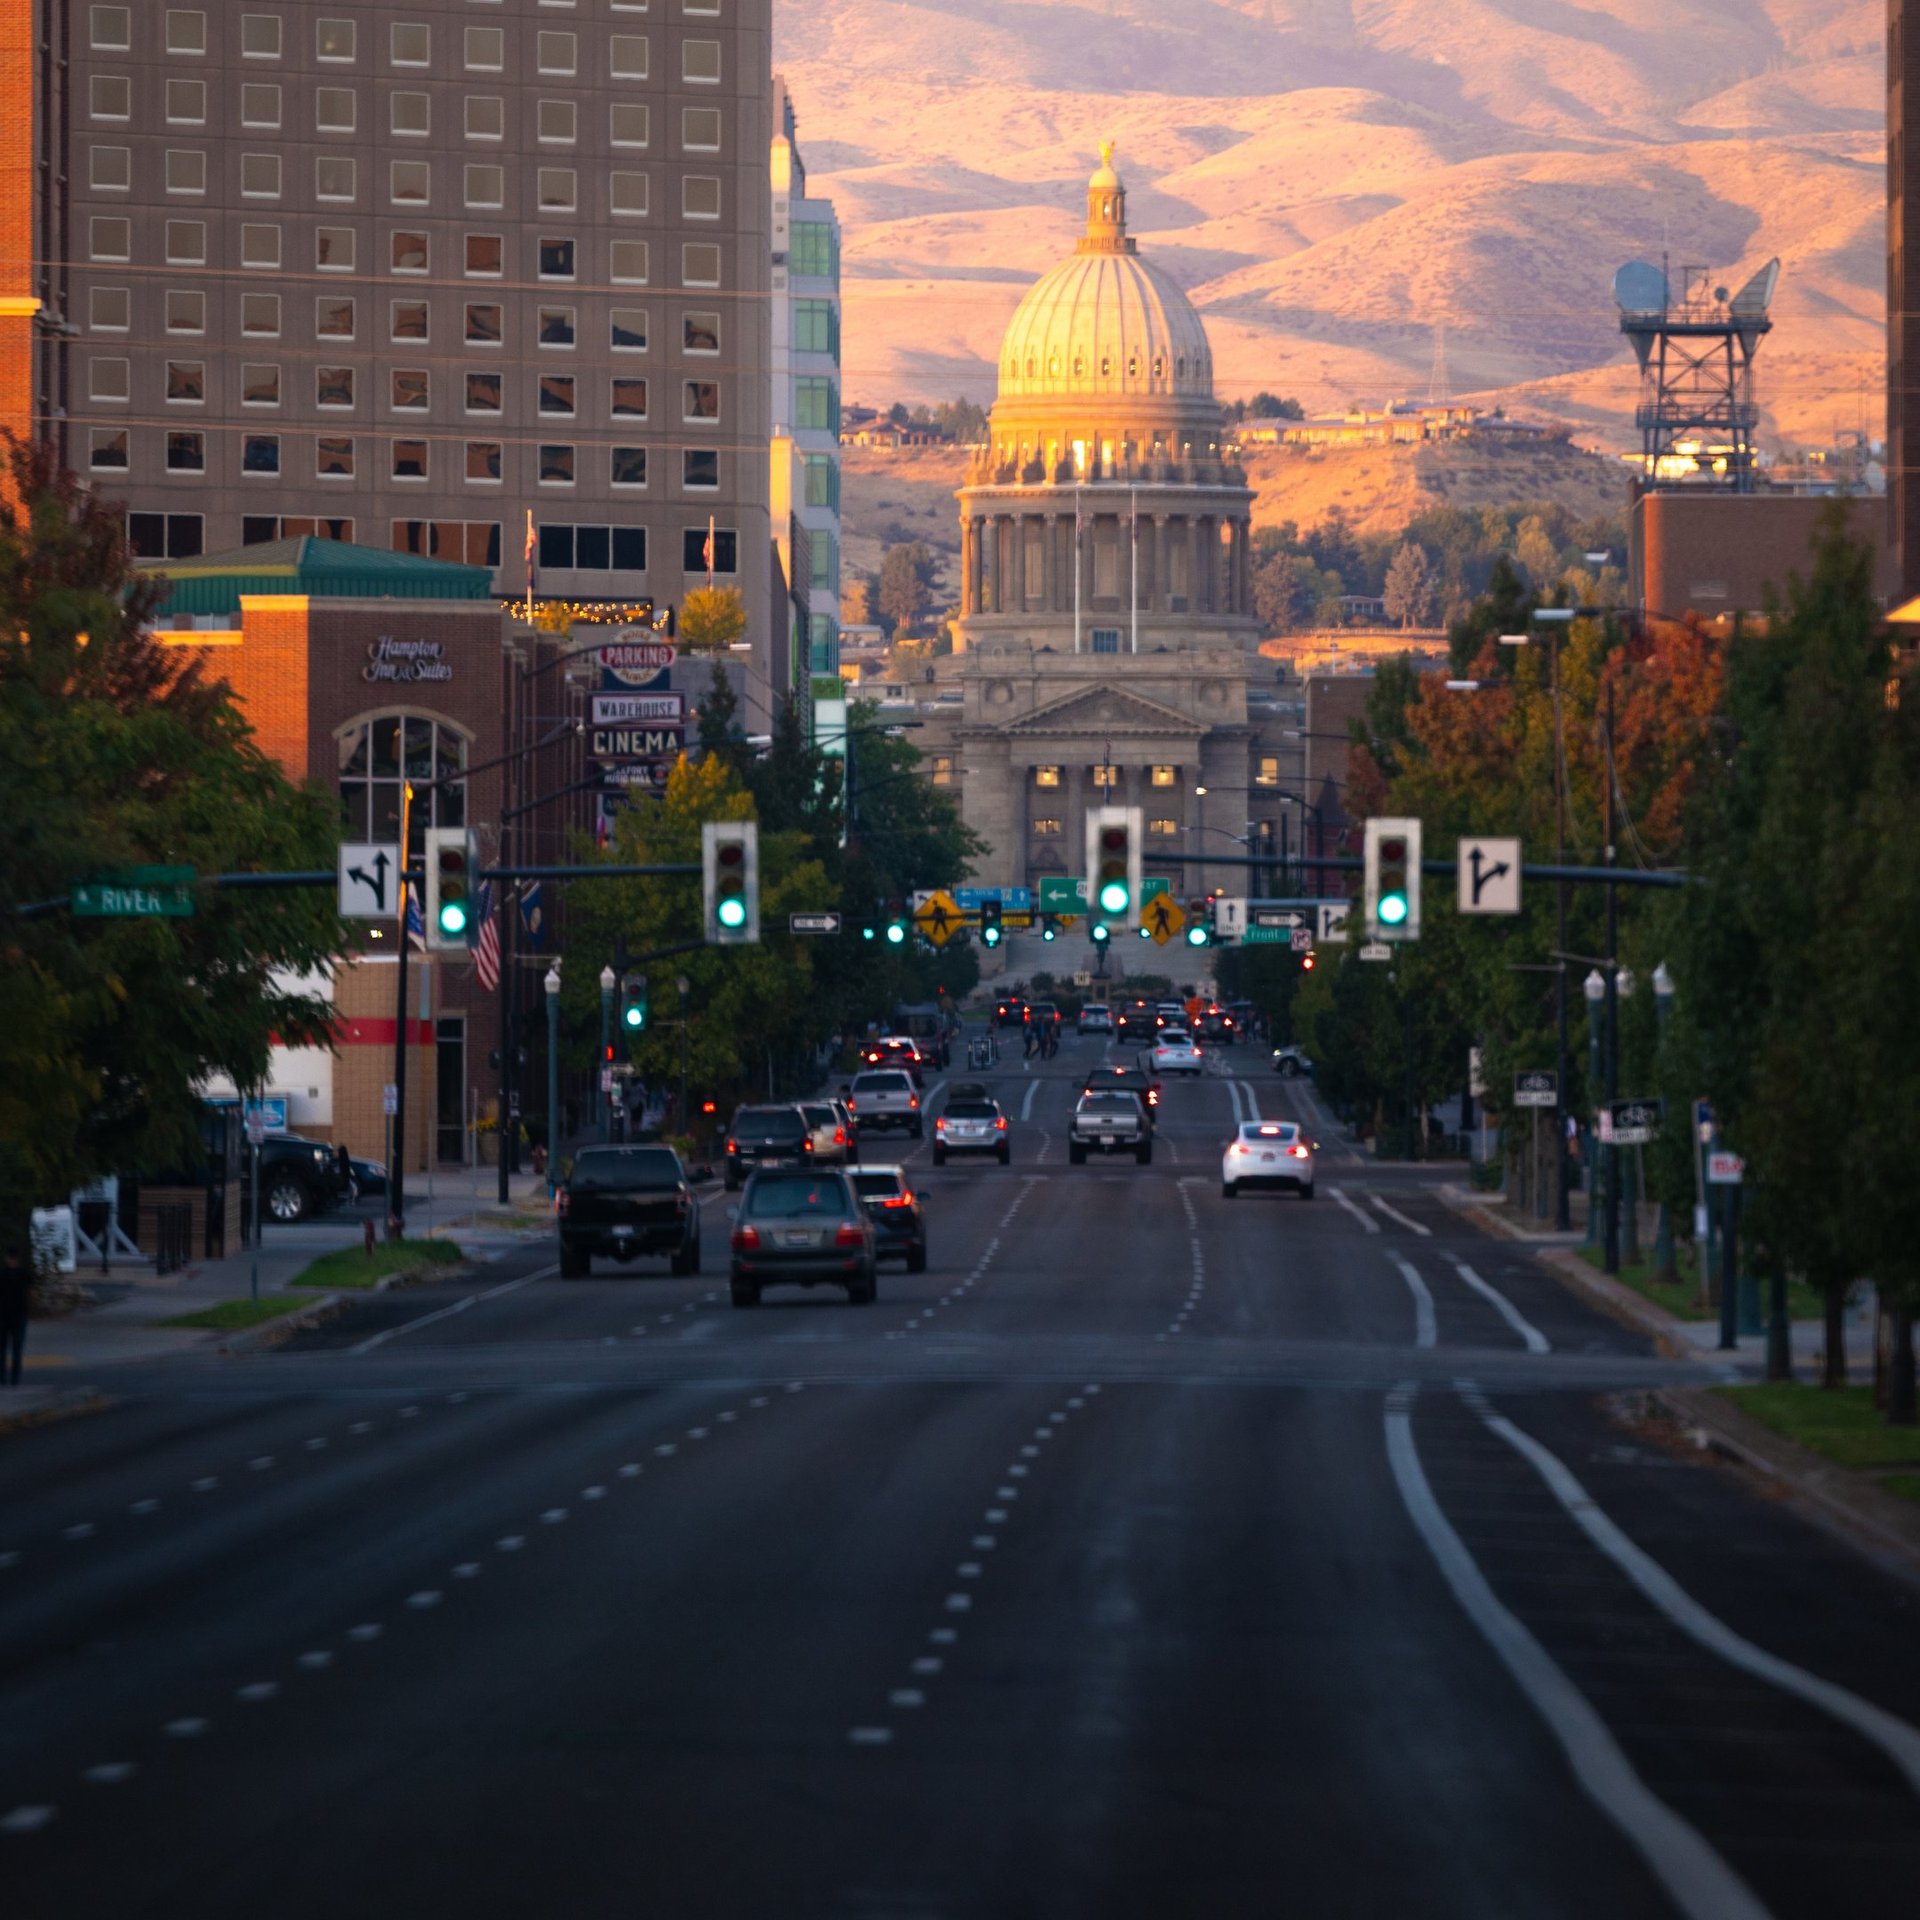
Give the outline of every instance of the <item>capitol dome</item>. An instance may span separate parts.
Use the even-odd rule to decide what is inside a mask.
[[[1088,185],[1088,227],[1074,254],[1041,278],[1023,299],[1004,336],[998,373],[1001,400],[1087,396],[1213,398],[1212,359],[1204,324],[1184,292],[1166,273],[1141,257],[1126,229],[1124,184],[1111,165],[1111,148],[1103,148],[1103,163]]]

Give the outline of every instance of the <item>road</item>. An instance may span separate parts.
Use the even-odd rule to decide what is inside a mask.
[[[1272,1075],[1169,1085],[1155,1164],[1067,1165],[1064,1122],[1098,1042],[1070,1040],[1045,1068],[1009,1061],[993,1077],[1015,1118],[1013,1165],[930,1168],[925,1145],[904,1156],[927,1199],[934,1259],[922,1277],[886,1270],[875,1308],[794,1292],[742,1313],[725,1303],[725,1199],[707,1203],[703,1278],[609,1270],[563,1285],[544,1246],[443,1284],[379,1298],[285,1349],[131,1370],[103,1414],[0,1438],[0,1898],[11,1916],[412,1914],[935,1917],[1270,1915],[1910,1915],[1920,1876],[1920,1591],[1631,1411],[1644,1387],[1689,1376],[1446,1211],[1417,1170],[1377,1168],[1324,1134],[1316,1199],[1219,1195],[1218,1151],[1237,1115],[1315,1116]]]

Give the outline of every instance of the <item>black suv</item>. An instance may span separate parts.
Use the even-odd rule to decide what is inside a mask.
[[[342,1181],[335,1149],[296,1135],[275,1135],[264,1139],[258,1148],[262,1217],[280,1223],[291,1223],[328,1209],[351,1196],[349,1187]],[[244,1166],[251,1167],[252,1150],[244,1155]]]
[[[772,1105],[740,1108],[735,1114],[726,1139],[724,1185],[727,1191],[738,1190],[746,1176],[759,1167],[800,1167],[812,1164],[813,1142],[806,1120],[798,1105]]]

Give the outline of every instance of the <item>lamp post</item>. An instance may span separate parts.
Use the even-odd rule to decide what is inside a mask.
[[[1588,1085],[1590,1110],[1597,1109],[1601,1082],[1601,1049],[1602,1013],[1607,984],[1597,968],[1586,977],[1583,988],[1587,1005],[1589,1050]],[[1587,1131],[1584,1155],[1588,1198],[1586,1247],[1598,1247],[1600,1239],[1602,1166],[1597,1126],[1591,1124]]]
[[[688,1110],[689,1015],[690,981],[683,973],[675,978],[680,1014],[680,1062],[678,1116],[679,1131],[684,1136],[691,1136],[690,1116]]]
[[[553,1201],[557,1183],[557,1154],[559,1139],[559,1005],[561,989],[560,961],[556,958],[544,978],[547,1013],[548,1045],[547,1080],[547,1181],[549,1204]]]
[[[1663,1198],[1659,1204],[1656,1229],[1655,1278],[1670,1284],[1676,1279],[1674,1236],[1671,1204]],[[1662,961],[1655,968],[1651,981],[1655,1002],[1657,1027],[1660,1043],[1663,1048],[1675,992],[1675,982]]]
[[[612,1089],[602,1087],[601,1081],[610,1072],[611,1058],[613,1004],[618,980],[613,968],[609,966],[603,969],[599,977],[601,1001],[601,1040],[598,1071],[593,1092],[595,1121],[599,1137],[603,1143],[611,1139]]]
[[[1204,803],[1208,790],[1204,784],[1196,784],[1193,791],[1198,803],[1198,831],[1196,838],[1199,842],[1199,859],[1192,863],[1194,867],[1194,877],[1189,883],[1190,892],[1205,893],[1204,868],[1204,850],[1203,837],[1207,830]]]
[[[1621,1217],[1621,1258],[1626,1265],[1636,1265],[1641,1257],[1638,1214],[1642,1149],[1637,1145],[1628,1149],[1616,1149],[1621,1179],[1622,1202]],[[1637,983],[1631,969],[1621,968],[1618,974],[1618,998],[1623,1003],[1632,998]]]

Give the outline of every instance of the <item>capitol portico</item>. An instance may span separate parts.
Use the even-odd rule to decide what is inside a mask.
[[[1147,873],[1165,874],[1177,895],[1250,890],[1245,870],[1209,865],[1205,855],[1278,849],[1283,751],[1271,705],[1248,697],[1274,685],[1251,606],[1251,491],[1226,442],[1205,325],[1177,283],[1141,254],[1127,228],[1125,187],[1106,148],[1088,187],[1086,230],[1074,253],[1030,288],[1004,335],[989,431],[960,493],[964,585],[953,660],[940,663],[944,697],[919,744],[938,783],[957,790],[965,819],[989,844],[975,883],[1010,887],[1083,870],[1085,809],[1110,804],[1141,808]]]

